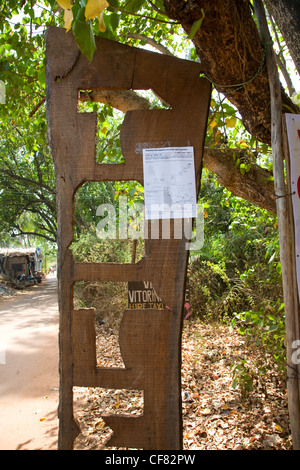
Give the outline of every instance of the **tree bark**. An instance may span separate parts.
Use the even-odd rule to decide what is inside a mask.
[[[92,91],[81,91],[79,95],[79,101],[85,102],[86,101],[96,102],[100,102],[104,104],[109,105],[125,113],[128,111],[136,109],[148,109],[150,105],[148,100],[139,95],[133,91],[129,90],[123,91],[116,90],[112,91],[104,90],[94,90]]]
[[[215,174],[219,183],[225,187],[235,195],[244,199],[268,211],[276,214],[276,200],[274,190],[274,185],[272,179],[273,173],[260,167],[259,165],[253,164],[250,170],[243,175],[238,167],[234,163],[233,155],[239,158],[242,163],[245,151],[238,149],[230,149],[222,150],[218,148],[213,148],[205,147],[203,156],[204,162],[204,166]]]
[[[186,32],[190,33],[193,23],[205,15],[201,25],[193,39],[197,53],[205,69],[205,74],[214,84],[216,89],[227,96],[230,101],[236,106],[241,115],[243,123],[252,136],[267,144],[271,144],[271,123],[270,94],[267,69],[265,65],[265,56],[264,51],[248,0],[214,0],[164,0],[167,14],[172,19],[180,22]],[[287,95],[282,91],[283,109],[297,112],[297,108]]]
[[[266,0],[266,5],[269,12],[273,17],[288,47],[291,56],[298,72],[300,75],[300,7],[299,0]]]

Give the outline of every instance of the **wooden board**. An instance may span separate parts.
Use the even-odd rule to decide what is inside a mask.
[[[50,28],[47,33],[46,66],[47,112],[48,133],[56,172],[58,220],[58,288],[60,319],[60,366],[59,449],[71,450],[78,430],[73,418],[73,385],[94,386],[108,388],[139,388],[144,390],[144,410],[142,418],[109,416],[104,418],[114,433],[109,445],[152,449],[182,449],[181,386],[181,331],[187,260],[186,239],[148,239],[144,257],[139,262],[127,264],[97,263],[75,263],[69,248],[73,241],[74,223],[74,194],[85,181],[123,181],[136,180],[143,185],[143,148],[192,146],[194,150],[196,186],[198,192],[201,178],[202,155],[210,97],[210,84],[199,76],[202,70],[199,64],[134,48],[101,38],[96,38],[97,49],[91,63],[79,52],[72,33],[59,28]],[[125,368],[102,369],[96,365],[95,321],[93,309],[73,309],[73,284],[78,281],[150,281],[168,309],[160,310],[126,310],[123,314],[119,340]],[[78,93],[81,89],[122,90],[151,89],[171,107],[167,110],[140,110],[127,112],[121,130],[121,145],[125,164],[97,164],[95,154],[95,139],[97,115],[77,113]]]

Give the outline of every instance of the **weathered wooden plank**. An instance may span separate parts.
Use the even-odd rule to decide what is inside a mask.
[[[49,28],[47,35],[46,72],[47,82],[47,116],[49,136],[56,173],[58,214],[58,273],[60,320],[60,395],[59,416],[60,422],[59,449],[72,449],[76,429],[73,417],[72,385],[126,388],[142,388],[144,392],[144,415],[138,418],[110,416],[106,417],[114,432],[112,443],[119,446],[135,446],[147,449],[182,449],[181,391],[180,380],[182,314],[188,253],[186,246],[186,234],[180,239],[172,238],[165,240],[160,237],[147,240],[144,259],[127,265],[75,263],[69,248],[73,240],[74,220],[74,196],[78,187],[86,181],[130,180],[135,179],[143,184],[143,148],[190,145],[194,148],[196,186],[199,191],[206,122],[210,98],[210,84],[199,76],[202,65],[126,46],[96,37],[97,49],[91,64],[78,50],[72,34],[57,28]],[[94,310],[73,309],[73,284],[81,280],[115,281],[144,280],[151,281],[156,291],[168,308],[162,311],[146,310],[125,310],[120,331],[120,346],[125,368],[97,368],[96,361]],[[96,90],[152,89],[172,108],[167,110],[148,110],[127,112],[121,130],[121,145],[125,163],[121,165],[97,164],[95,156],[96,113],[82,114],[77,112],[78,91],[83,89]]]
[[[143,419],[137,422],[135,417],[104,416],[105,421],[114,428],[114,435],[110,444],[114,446],[131,446],[140,445],[145,449],[168,449],[167,432],[167,419],[166,410],[168,406],[169,395],[167,391],[169,381],[173,382],[172,372],[169,367],[170,360],[169,353],[171,311],[167,310],[162,311],[147,309],[141,311],[135,310],[125,310],[120,329],[120,344],[121,354],[125,364],[125,370],[121,368],[96,368],[96,351],[94,345],[95,328],[93,324],[94,314],[91,310],[83,311],[84,310],[73,311],[74,385],[89,385],[110,388],[117,388],[140,389],[144,390],[144,408]]]

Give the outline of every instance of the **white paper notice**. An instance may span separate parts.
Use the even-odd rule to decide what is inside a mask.
[[[145,214],[145,219],[193,218],[197,216],[196,188],[195,181],[194,152],[193,147],[167,147],[163,148],[143,149],[144,192]]]

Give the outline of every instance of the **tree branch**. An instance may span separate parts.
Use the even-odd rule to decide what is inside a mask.
[[[128,35],[127,33],[127,38],[137,39],[138,40],[145,41],[145,42],[153,47],[163,54],[173,56],[173,55],[166,47],[154,40],[154,39],[142,34],[134,33],[129,33]]]
[[[56,239],[44,234],[35,232],[25,231],[20,230],[19,227],[15,227],[19,229],[19,233],[11,233],[10,235],[11,237],[15,237],[23,235],[28,235],[37,236],[45,239],[51,242],[56,243]]]
[[[115,91],[101,90],[94,90],[92,91],[80,91],[79,96],[79,101],[84,102],[88,101],[95,102],[100,102],[104,104],[109,105],[125,113],[126,112],[131,110],[140,109],[149,109],[150,104],[148,100],[140,96],[132,90],[125,91],[113,90]]]
[[[233,155],[237,156],[242,161],[246,151],[239,149],[223,149],[205,147],[204,152],[204,166],[215,174],[219,183],[225,187],[235,195],[244,199],[268,211],[276,214],[276,202],[274,190],[274,184],[272,180],[273,173],[255,164],[252,165],[250,170],[244,174],[241,173],[239,168],[235,165]]]
[[[26,183],[35,185],[35,186],[43,188],[48,191],[52,194],[55,195],[55,189],[52,188],[43,182],[42,187],[40,183],[41,182],[36,181],[26,177],[15,174],[12,170],[1,168],[1,172],[10,177],[11,179],[20,181]]]
[[[47,98],[43,98],[32,110],[29,115],[30,118],[34,116],[34,115],[43,104],[45,103],[46,99]]]
[[[235,164],[233,159],[234,154],[238,155],[242,159],[244,155],[241,149],[231,149],[222,150],[218,148],[214,148],[204,147],[204,166],[215,174],[220,184],[224,186],[235,195],[251,202],[256,205],[276,214],[276,206],[273,183],[270,179],[273,174],[257,165],[252,165],[251,170],[243,175]],[[105,102],[111,104],[116,108],[124,112],[137,109],[149,109],[150,105],[149,101],[130,90],[131,91],[113,92],[100,92],[96,91],[80,93],[80,101],[87,101],[85,100]]]

